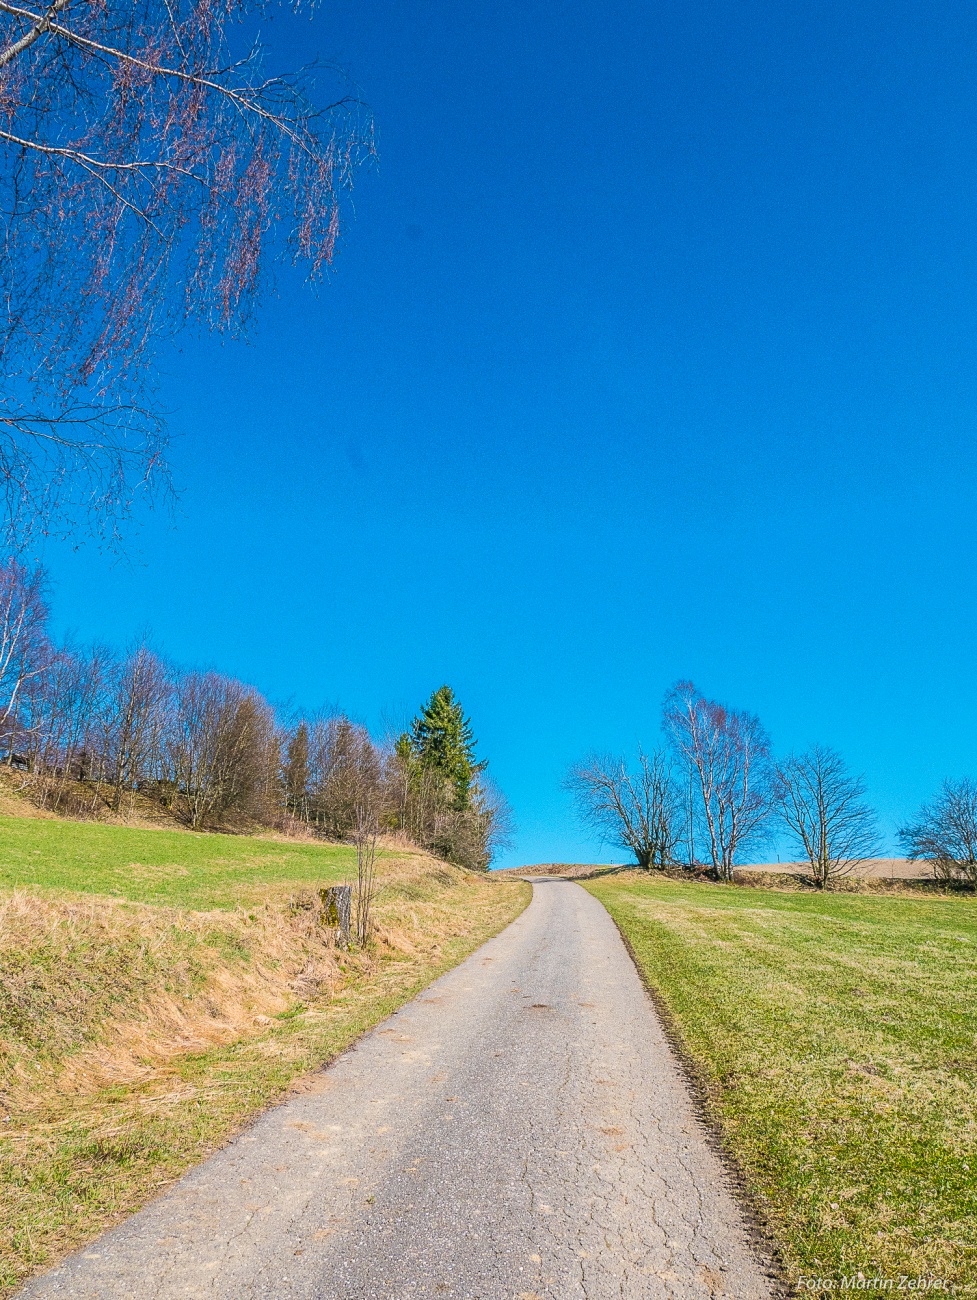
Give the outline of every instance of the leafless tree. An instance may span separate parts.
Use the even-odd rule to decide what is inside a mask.
[[[278,75],[267,72],[265,52],[246,35],[247,0],[215,6],[207,0],[126,0],[109,6],[81,0],[0,0],[0,203],[4,238],[0,264],[0,467],[10,532],[21,535],[37,520],[45,530],[86,516],[109,535],[129,511],[135,494],[165,482],[165,432],[148,382],[154,347],[189,323],[235,332],[244,328],[276,255],[302,263],[316,277],[332,260],[339,229],[339,198],[358,163],[372,151],[370,122],[357,98],[343,89],[325,99],[318,86],[325,70]]]
[[[104,804],[116,811],[139,789],[169,808],[195,829],[231,820],[277,824],[281,809],[279,730],[271,708],[255,689],[216,673],[177,673],[144,645],[137,645],[119,660],[102,647],[83,653],[64,646],[48,653],[43,670],[25,682],[18,711],[18,732],[24,743],[16,757],[37,802],[46,807],[69,807],[74,814],[93,815]]]
[[[433,853],[449,862],[473,871],[487,871],[494,855],[511,842],[513,823],[511,809],[501,792],[481,774],[473,780],[469,794],[469,807],[461,810],[447,806],[447,798],[419,801],[417,787],[408,797],[408,825],[415,828],[410,837]],[[431,788],[426,781],[420,788],[429,792]]]
[[[311,817],[317,827],[330,837],[341,840],[357,833],[360,809],[366,804],[377,809],[377,817],[382,817],[381,805],[385,796],[384,757],[365,729],[341,715],[314,721],[309,733],[309,805]]]
[[[30,569],[13,559],[0,566],[0,746],[10,762],[24,736],[21,709],[25,685],[44,672],[52,653],[47,633],[48,610],[45,599],[45,574],[41,568]]]
[[[305,720],[301,720],[286,736],[283,746],[285,757],[282,773],[286,811],[303,822],[309,822],[309,728]]]
[[[772,767],[769,737],[756,716],[706,699],[691,682],[678,682],[667,694],[663,709],[663,727],[683,768],[692,776],[696,819],[700,823],[716,876],[723,881],[732,881],[735,856],[751,843],[756,844],[766,832],[772,808]]]
[[[403,832],[418,845],[454,864],[475,871],[487,871],[494,855],[511,841],[513,822],[511,808],[500,791],[485,773],[483,764],[472,776],[467,791],[466,808],[457,808],[457,790],[442,772],[420,762],[408,747],[394,745],[383,757],[384,782],[387,793],[387,817],[390,825]]]
[[[451,851],[443,833],[451,808],[451,795],[441,774],[420,764],[413,754],[398,752],[395,748],[388,766],[388,779],[392,805],[396,808],[397,827],[416,843],[437,852]]]
[[[977,886],[977,782],[965,777],[958,781],[947,780],[934,800],[920,808],[915,821],[899,830],[899,838],[909,859],[929,861],[937,878],[965,880]]]
[[[77,782],[99,781],[104,770],[101,749],[104,740],[107,709],[107,688],[115,667],[110,652],[99,646],[84,651],[63,645],[48,655],[44,671],[25,682],[21,700],[23,746],[20,762],[26,761],[27,783],[38,806],[82,812],[91,799],[73,788]]]
[[[8,754],[7,762],[32,774],[62,769],[66,757],[81,745],[91,711],[90,701],[84,699],[82,683],[84,673],[83,658],[68,647],[56,648],[48,657],[44,671],[25,682],[21,695],[19,714],[21,734],[18,754]]]
[[[594,754],[572,769],[565,783],[574,796],[579,813],[608,843],[617,844],[633,853],[642,869],[665,868],[675,861],[677,847],[682,835],[681,805],[668,756],[660,751],[648,755],[639,750],[637,768],[630,768],[624,759]]]
[[[479,843],[482,858],[478,864],[480,869],[487,870],[496,855],[513,844],[516,826],[512,808],[502,791],[488,776],[483,773],[478,775],[473,784],[472,797],[473,808],[481,823]]]
[[[238,683],[232,683],[214,673],[189,672],[178,679],[175,688],[175,709],[167,737],[168,758],[174,784],[185,799],[189,825],[199,827],[207,816],[217,808],[221,795],[224,740],[243,693]]]
[[[197,828],[230,812],[257,815],[265,811],[275,782],[280,758],[276,752],[277,732],[269,705],[252,689],[237,681],[213,672],[188,672],[176,682],[176,707],[166,743],[175,786],[182,798],[190,827]]]
[[[172,690],[169,672],[160,658],[144,643],[133,647],[118,666],[111,695],[106,732],[106,762],[113,791],[111,807],[118,812],[125,792],[131,796],[138,786],[149,778],[161,754]]]
[[[842,757],[827,747],[815,746],[805,753],[791,756],[777,765],[775,783],[778,813],[810,867],[813,878],[820,888],[826,888],[833,879],[846,876],[862,862],[879,853],[876,813],[864,802],[865,788],[862,778],[851,775]]]
[[[367,943],[372,933],[372,910],[377,891],[376,858],[378,843],[380,810],[377,800],[367,792],[357,804],[355,812],[356,821],[353,835],[357,858],[357,879],[355,900],[356,934],[358,942],[362,945]]]

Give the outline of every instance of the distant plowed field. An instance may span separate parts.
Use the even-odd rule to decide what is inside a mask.
[[[854,879],[879,880],[900,880],[933,879],[932,869],[927,862],[915,862],[905,858],[886,857],[869,859],[859,865],[849,875]],[[518,877],[554,875],[576,879],[604,874],[622,868],[608,864],[543,863],[503,869],[492,874],[503,877]],[[785,862],[740,864],[734,869],[738,875],[753,873],[793,876],[810,874],[807,864],[799,861],[783,861]]]
[[[544,863],[498,870],[491,873],[494,877],[505,878],[518,878],[536,876],[558,876],[574,879],[588,877],[620,869],[614,865],[604,864],[586,864]]]
[[[850,873],[853,878],[885,880],[933,879],[933,870],[927,862],[914,861],[904,858],[885,857],[868,859],[859,865]],[[771,863],[745,864],[736,867],[736,872],[751,873],[811,874],[808,864],[797,861]]]

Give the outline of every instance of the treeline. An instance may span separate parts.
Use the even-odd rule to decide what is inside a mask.
[[[877,815],[867,802],[864,780],[851,772],[839,752],[821,744],[783,757],[775,756],[770,738],[757,715],[706,698],[691,681],[679,682],[666,694],[662,711],[663,743],[650,752],[639,750],[636,761],[595,753],[570,770],[566,782],[582,817],[608,841],[631,851],[642,868],[707,873],[719,881],[731,881],[736,863],[759,851],[773,836],[785,837],[822,889],[882,852]],[[922,807],[913,822],[898,831],[900,843],[909,859],[929,862],[936,877],[977,882],[977,783],[967,780],[945,782],[937,798]]]
[[[149,801],[192,829],[265,826],[293,832],[306,829],[337,841],[380,832],[398,833],[457,864],[484,870],[508,825],[505,803],[486,781],[469,722],[449,687],[438,689],[402,736],[385,743],[345,716],[282,718],[257,689],[219,672],[180,669],[145,644],[133,644],[123,653],[56,643],[50,635],[44,572],[10,561],[0,565],[0,757],[37,804],[68,815],[95,815],[102,808],[130,814],[138,802]]]

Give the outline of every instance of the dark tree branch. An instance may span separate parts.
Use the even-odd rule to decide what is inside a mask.
[[[315,277],[331,264],[338,236],[340,196],[358,165],[372,153],[371,125],[358,99],[347,95],[318,100],[311,70],[299,76],[263,76],[260,46],[241,59],[232,56],[230,29],[246,8],[213,6],[206,0],[123,0],[123,5],[91,5],[82,0],[55,0],[47,9],[0,0],[0,15],[16,29],[0,49],[0,209],[5,253],[0,262],[0,472],[6,484],[8,542],[21,541],[30,519],[46,531],[71,529],[82,517],[109,538],[116,537],[143,486],[166,488],[165,432],[152,398],[152,378],[160,346],[190,323],[243,333],[276,260],[303,261]]]

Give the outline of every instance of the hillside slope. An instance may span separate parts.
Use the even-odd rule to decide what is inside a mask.
[[[249,1118],[379,1020],[513,919],[529,899],[529,887],[468,873],[419,853],[386,853],[380,858],[375,937],[365,950],[341,951],[321,917],[315,886],[355,874],[355,854],[347,847],[286,843],[246,837],[168,833],[77,823],[1,818],[0,828],[0,1046],[0,1292],[123,1216],[224,1141]]]
[[[312,840],[115,826],[99,823],[0,816],[0,889],[33,885],[117,897],[133,901],[201,909],[234,907],[254,901],[269,886],[291,887],[349,879],[357,871],[354,847]],[[380,862],[412,857],[412,850],[379,849]]]

